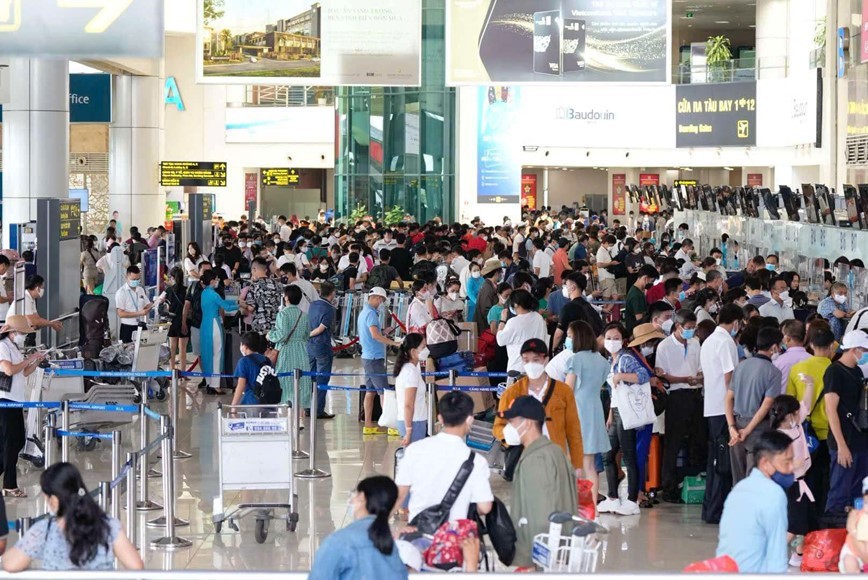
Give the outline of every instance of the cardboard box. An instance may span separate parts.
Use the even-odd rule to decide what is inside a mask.
[[[477,353],[478,345],[478,325],[473,322],[462,322],[456,324],[462,331],[461,335],[458,338],[458,352],[467,351]]]
[[[474,402],[474,414],[478,414],[483,413],[494,407],[496,401],[493,392],[489,391],[464,391]],[[489,387],[490,383],[488,377],[458,377],[456,381],[456,386],[463,387]],[[449,379],[446,378],[435,381],[438,386],[449,386]],[[437,394],[438,400],[449,391],[438,389]],[[488,371],[484,366],[474,370],[482,372]]]

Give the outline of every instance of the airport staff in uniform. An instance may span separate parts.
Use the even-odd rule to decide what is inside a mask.
[[[127,270],[127,283],[116,291],[115,301],[120,322],[119,339],[126,344],[132,342],[136,329],[144,326],[146,317],[154,305],[149,300],[145,291],[141,286],[141,272],[137,266],[129,266]]]

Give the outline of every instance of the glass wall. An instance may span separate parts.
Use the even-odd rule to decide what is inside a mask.
[[[339,89],[337,96],[338,126],[338,151],[335,175],[336,183],[335,205],[338,218],[347,218],[364,205],[365,212],[379,218],[398,207],[416,221],[424,222],[438,216],[449,222],[453,219],[455,189],[453,120],[455,112],[455,90],[445,86],[444,0],[423,0],[422,86],[417,88],[389,87],[348,87]]]

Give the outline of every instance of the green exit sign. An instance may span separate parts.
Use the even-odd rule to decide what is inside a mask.
[[[686,18],[690,19],[694,18],[694,13],[692,12],[687,12],[686,14]]]

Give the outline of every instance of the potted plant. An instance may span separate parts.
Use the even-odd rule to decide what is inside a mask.
[[[315,92],[315,98],[319,106],[323,106],[327,105],[327,95],[325,89],[321,88],[317,88]]]
[[[726,37],[722,35],[709,37],[706,43],[706,65],[709,72],[709,81],[714,82],[720,82],[725,80],[725,72],[727,68],[731,63],[732,57],[730,40]]]

